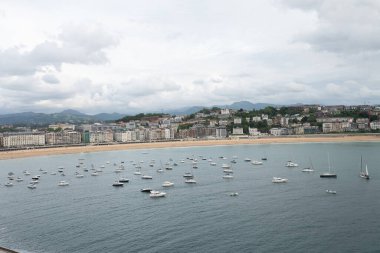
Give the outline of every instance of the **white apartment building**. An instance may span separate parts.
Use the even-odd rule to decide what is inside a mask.
[[[63,130],[75,130],[75,125],[71,124],[61,123],[63,124],[52,124],[47,127],[50,128],[54,130],[59,129],[57,128],[61,128]]]
[[[376,130],[380,129],[380,121],[374,121],[370,123],[370,127],[372,130]]]
[[[45,134],[43,133],[6,133],[1,137],[0,138],[0,146],[8,148],[11,147],[33,146],[41,146],[45,145]]]
[[[271,128],[270,130],[270,134],[275,136],[288,135],[288,129],[286,128]]]
[[[45,134],[45,136],[46,144],[51,145],[70,144],[77,144],[81,143],[81,135],[79,132],[73,131],[63,131],[59,132],[49,132]]]
[[[231,134],[236,135],[243,135],[244,134],[243,129],[244,128],[240,128],[236,127],[237,128],[233,128],[233,133]]]
[[[260,122],[261,121],[261,117],[259,116],[254,116],[256,117],[252,117],[252,121],[255,122]]]
[[[90,143],[104,143],[113,142],[113,132],[111,131],[97,131],[95,132],[90,132]]]
[[[241,124],[242,123],[242,119],[240,118],[234,118],[234,124]]]
[[[226,108],[227,109],[221,109],[221,115],[229,115],[230,114],[230,110]]]
[[[256,136],[260,135],[262,133],[256,128],[249,128],[249,135]]]
[[[114,140],[118,142],[128,142],[135,141],[136,139],[136,135],[134,131],[126,131],[122,132],[115,132],[114,135]]]
[[[226,138],[227,136],[227,129],[224,127],[218,127],[217,126],[216,131],[215,137],[218,138]]]

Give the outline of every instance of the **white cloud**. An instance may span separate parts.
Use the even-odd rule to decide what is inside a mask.
[[[215,0],[178,2],[174,0],[154,1],[113,1],[95,0],[55,2],[40,0],[32,2],[5,1],[0,12],[0,29],[3,33],[0,45],[0,106],[7,100],[5,111],[37,110],[41,111],[72,107],[85,112],[114,111],[122,112],[158,110],[185,106],[225,104],[243,100],[281,104],[308,103],[361,103],[366,100],[380,104],[380,95],[377,88],[380,78],[380,15],[379,1],[301,0],[243,1],[236,2]]]

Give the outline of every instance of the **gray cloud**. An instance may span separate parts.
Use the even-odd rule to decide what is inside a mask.
[[[356,54],[368,52],[374,52],[380,50],[380,14],[380,2],[367,0],[365,1],[347,0],[343,1],[337,0],[289,0],[282,3],[292,8],[296,8],[307,11],[315,11],[319,20],[317,30],[308,33],[300,34],[295,40],[309,44],[314,48],[318,50],[344,54]]]
[[[30,75],[46,66],[52,66],[59,71],[63,63],[80,64],[102,64],[107,62],[108,60],[104,49],[115,45],[119,42],[112,35],[97,27],[77,26],[69,26],[64,28],[58,36],[57,41],[46,41],[39,44],[29,51],[26,51],[21,48],[14,47],[0,51],[0,76],[7,76]]]
[[[54,84],[58,84],[60,82],[58,78],[56,76],[49,74],[45,74],[47,75],[42,76],[42,80],[46,82],[47,83]]]

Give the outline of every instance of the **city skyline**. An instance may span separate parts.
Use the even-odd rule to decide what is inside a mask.
[[[67,1],[63,3],[40,0],[36,1],[5,1],[0,8],[0,29],[4,35],[0,43],[0,106],[2,114],[29,111],[51,113],[70,108],[86,113],[111,112],[125,113],[164,110],[193,106],[207,106],[229,104],[238,101],[247,100],[253,103],[290,104],[378,104],[380,100],[380,90],[377,83],[380,78],[378,71],[380,46],[380,18],[377,14],[380,10],[380,3],[376,1],[326,1],[320,0],[302,1],[298,0],[248,1],[231,2],[227,1]]]

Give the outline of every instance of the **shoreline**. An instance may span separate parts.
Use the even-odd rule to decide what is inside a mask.
[[[325,135],[293,136],[272,137],[237,139],[207,140],[180,141],[160,142],[132,143],[119,144],[101,145],[73,146],[61,147],[41,148],[20,150],[4,151],[0,152],[0,160],[14,159],[38,156],[43,156],[67,154],[84,153],[108,151],[125,150],[151,149],[162,148],[167,148],[212,146],[256,144],[305,143],[322,143],[326,142],[331,143],[335,142],[339,143],[350,142],[380,142],[380,135],[372,134],[368,134],[364,135]]]

